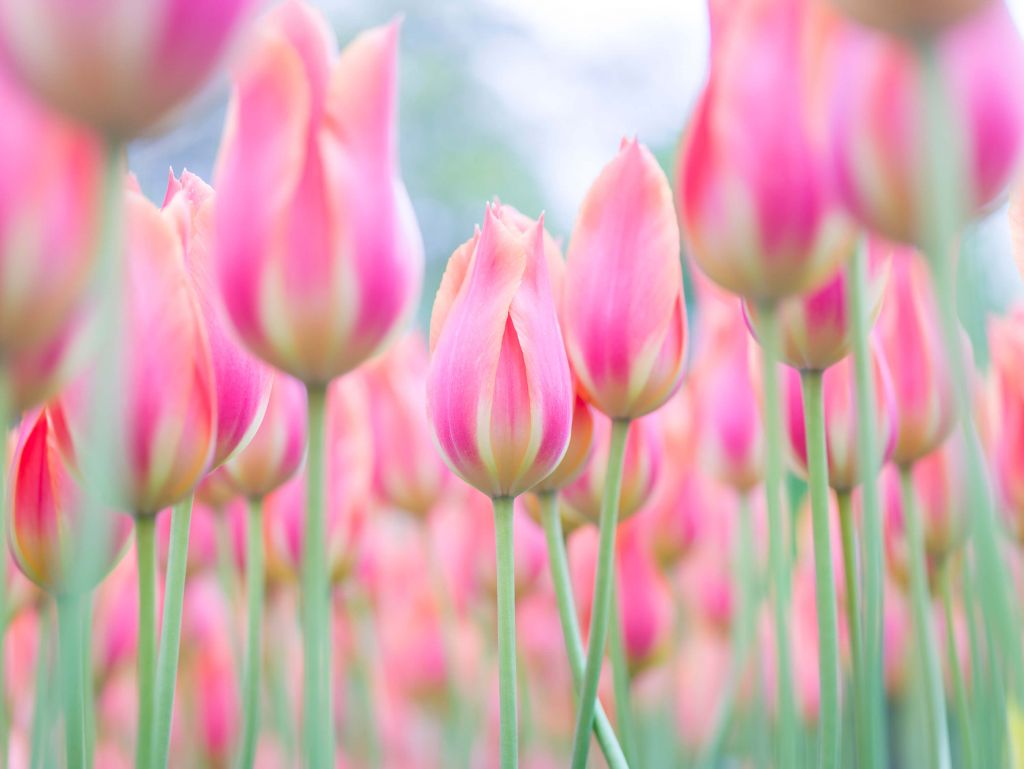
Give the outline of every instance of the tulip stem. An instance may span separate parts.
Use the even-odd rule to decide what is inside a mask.
[[[943,683],[930,611],[931,607],[929,592],[924,537],[913,486],[911,466],[904,466],[900,468],[901,496],[907,550],[909,561],[912,610],[921,657],[923,680],[925,685],[929,750],[933,753],[932,760],[927,764],[938,769],[949,769],[951,764],[950,757]]]
[[[167,767],[179,655],[182,614],[186,576],[190,525],[194,496],[190,493],[187,498],[175,506],[171,513],[170,539],[167,559],[159,651],[157,665],[154,758],[153,765],[159,769]]]
[[[819,671],[821,706],[819,764],[822,769],[837,769],[841,759],[841,709],[839,685],[838,623],[833,577],[834,573],[831,548],[828,470],[822,379],[823,371],[803,371],[802,376],[808,464],[812,514],[819,652]]]
[[[59,655],[60,675],[64,714],[64,731],[66,747],[67,767],[86,767],[85,711],[82,649],[80,636],[83,618],[81,597],[70,593],[56,598],[59,632]]]
[[[854,516],[850,491],[837,492],[844,568],[846,608],[853,670],[852,681],[853,718],[855,736],[854,749],[859,765],[869,769],[880,765],[870,762],[871,748],[867,737],[871,717],[866,707],[868,687],[865,677],[864,639],[861,618],[862,607],[858,571],[858,555]]]
[[[782,458],[785,452],[782,432],[780,391],[777,367],[779,338],[778,323],[774,305],[766,304],[760,308],[762,357],[763,407],[766,452],[765,463],[765,488],[769,535],[769,557],[774,595],[774,624],[778,677],[777,689],[779,717],[778,767],[792,767],[797,765],[799,736],[796,719],[796,710],[792,685],[793,680],[789,631],[789,608],[791,585],[787,532],[791,525],[783,504],[783,475]]]
[[[861,531],[863,606],[857,605],[857,611],[863,611],[862,633],[861,674],[857,676],[861,709],[859,730],[863,735],[863,749],[862,766],[882,767],[887,753],[884,719],[884,698],[882,652],[882,620],[884,605],[883,576],[884,548],[877,475],[881,462],[874,416],[877,412],[876,395],[873,387],[869,346],[870,316],[868,290],[868,250],[866,239],[860,242],[849,267],[850,277],[848,284],[850,311],[853,318],[852,350],[855,374],[858,448],[861,496]]]
[[[598,686],[606,644],[614,575],[614,556],[625,449],[630,423],[629,419],[614,419],[612,423],[607,468],[600,514],[599,541],[585,671],[579,699],[573,746],[572,769],[585,769],[590,745],[590,737],[596,706]]]
[[[243,729],[238,765],[239,769],[249,769],[254,765],[256,738],[259,727],[260,677],[262,662],[262,623],[265,582],[262,498],[254,497],[248,500],[246,536],[246,580],[247,614],[246,647],[243,687]]]
[[[148,769],[151,765],[152,750],[154,693],[156,652],[156,564],[155,541],[155,515],[137,516],[135,525],[138,580],[138,607],[139,617],[138,640],[138,709],[135,769]]]
[[[609,649],[612,664],[613,684],[618,729],[623,749],[630,765],[639,766],[636,738],[636,731],[631,694],[631,679],[623,634],[623,621],[618,586],[613,583],[612,592],[612,620],[613,626],[610,630]]]
[[[976,764],[973,732],[967,698],[966,686],[961,667],[955,631],[952,597],[951,572],[953,564],[947,560],[941,570],[940,575],[946,631],[946,643],[949,668],[954,684],[956,708],[960,740],[961,765],[966,769],[975,769]],[[981,671],[976,671],[975,675],[981,675]]]
[[[540,503],[552,577],[564,640],[576,691],[581,688],[585,664],[584,649],[575,611],[575,605],[558,501],[557,493],[547,492],[540,495]],[[594,732],[610,769],[628,769],[629,765],[600,701],[595,706]]]
[[[495,521],[498,637],[499,667],[500,733],[500,769],[518,769],[518,752],[515,606],[515,583],[513,521],[514,500],[510,497],[498,497],[493,500]]]
[[[34,679],[33,709],[31,730],[30,765],[31,769],[39,769],[46,765],[45,755],[47,742],[46,737],[49,725],[50,665],[50,613],[45,607],[41,607],[38,613],[38,622]]]
[[[309,385],[307,389],[309,440],[307,464],[307,495],[301,569],[303,651],[304,655],[303,718],[302,733],[306,769],[325,769],[333,765],[333,718],[331,714],[330,633],[328,615],[330,595],[326,561],[325,482],[325,452],[326,387]]]

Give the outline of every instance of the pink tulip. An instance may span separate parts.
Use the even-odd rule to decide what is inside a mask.
[[[10,401],[9,407],[16,413],[25,412],[46,402],[59,393],[61,389],[75,374],[87,356],[87,334],[90,324],[82,322],[82,317],[75,315],[67,322],[54,339],[40,347],[13,352],[8,355],[5,362]]]
[[[1009,512],[1016,533],[1024,539],[1024,442],[1024,379],[1021,375],[1024,359],[1024,307],[1017,307],[1007,316],[990,320],[988,334],[998,420],[995,426],[992,454],[992,467],[1003,508]]]
[[[220,282],[229,316],[243,342],[261,358],[307,383],[323,384],[355,368],[381,348],[412,311],[420,289],[424,249],[410,201],[398,174],[395,117],[396,110],[398,22],[360,34],[339,56],[327,20],[300,0],[289,0],[267,15],[251,39],[234,74],[235,89],[217,168],[217,259]]]
[[[137,561],[129,556],[121,559],[111,572],[100,584],[94,594],[94,633],[92,666],[98,681],[105,682],[121,669],[134,670],[138,633]]]
[[[0,158],[5,172],[0,177],[0,355],[8,367],[11,356],[54,357],[57,340],[67,337],[67,326],[75,320],[93,264],[99,211],[98,196],[103,159],[100,141],[90,133],[49,112],[13,83],[7,73],[0,69]],[[35,368],[53,368],[53,363]]]
[[[688,634],[679,651],[679,659],[675,675],[678,694],[674,697],[678,704],[677,719],[680,736],[686,745],[699,749],[704,747],[713,736],[717,715],[725,699],[730,668],[730,652],[728,641],[716,632],[698,626],[694,632]]]
[[[221,510],[231,502],[241,496],[239,489],[235,486],[230,477],[225,466],[221,466],[206,475],[196,490],[196,501],[201,503],[215,510]]]
[[[573,398],[572,381],[550,287],[544,251],[542,221],[527,225],[503,207],[487,206],[483,228],[452,254],[436,299],[431,320],[432,358],[427,384],[428,413],[438,446],[447,463],[464,481],[493,497],[515,496],[535,486],[559,465],[570,439]]]
[[[618,593],[624,648],[630,668],[634,672],[644,669],[657,662],[662,655],[668,652],[673,621],[673,598],[670,587],[657,568],[650,553],[649,532],[642,528],[642,518],[637,518],[625,525],[616,544]]]
[[[298,471],[305,457],[307,425],[306,390],[298,381],[283,373],[275,372],[272,377],[268,403],[262,421],[249,443],[230,459],[224,468],[231,483],[243,496],[256,498],[264,496],[283,484]]]
[[[209,347],[196,295],[184,265],[181,241],[170,221],[138,193],[128,192],[125,199],[126,249],[122,279],[125,298],[121,326],[123,333],[123,361],[118,397],[112,405],[117,422],[102,428],[113,431],[116,447],[114,472],[118,486],[113,506],[139,514],[152,515],[178,501],[193,489],[207,469],[214,449],[217,409]],[[66,451],[72,458],[89,449],[83,442],[90,424],[91,387],[97,372],[87,369],[65,391],[53,416]]]
[[[218,64],[237,27],[256,4],[255,0],[221,0],[211,3],[188,0],[100,0],[84,3],[74,0],[42,0],[28,3],[17,0],[0,1],[0,52],[36,91],[58,108],[120,138],[131,138],[150,128],[199,89]]]
[[[924,220],[922,184],[928,173],[925,132],[934,129],[924,124],[925,64],[915,43],[836,20],[822,32],[815,70],[820,76],[831,162],[839,196],[850,212],[867,227],[888,238],[907,243],[921,242]],[[1024,101],[1020,100],[1018,74],[1024,67],[1024,46],[1004,2],[993,2],[940,34],[935,43],[948,103],[947,118],[959,140],[958,146],[946,148],[956,166],[961,219],[966,221],[1001,193],[1015,167],[1024,131]]]
[[[679,250],[679,235],[669,183],[650,151],[635,140],[623,140],[618,155],[602,170],[585,197],[574,228],[568,254],[564,293],[564,323],[567,347],[582,393],[596,408],[612,418],[634,418],[658,409],[678,387],[685,363],[686,321]]]
[[[576,480],[584,471],[591,455],[594,427],[594,418],[591,408],[580,394],[575,393],[569,442],[564,456],[556,468],[547,477],[534,487],[534,491],[538,493],[558,491]]]
[[[805,40],[812,15],[810,0],[738,0],[728,3],[710,3],[712,33],[710,78],[689,125],[680,160],[679,183],[684,231],[699,267],[717,284],[752,301],[772,301],[818,287],[853,250],[854,232],[837,207],[827,180],[823,156],[813,141],[807,108],[808,90]]]
[[[217,407],[216,443],[211,466],[215,468],[223,463],[241,446],[246,444],[258,426],[266,406],[270,384],[270,371],[239,345],[230,332],[221,299],[213,284],[213,268],[209,252],[213,238],[213,190],[197,176],[185,171],[178,180],[171,173],[162,212],[176,227],[181,238],[186,266],[193,281],[210,347]]]

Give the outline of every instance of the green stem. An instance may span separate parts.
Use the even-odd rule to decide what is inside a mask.
[[[50,672],[50,613],[42,607],[39,611],[38,638],[36,648],[33,712],[31,732],[31,742],[30,765],[32,769],[41,769],[45,764],[45,749],[50,722],[49,716]]]
[[[961,583],[961,591],[962,603],[967,622],[971,672],[971,691],[969,699],[972,709],[972,732],[981,736],[976,745],[979,765],[984,766],[994,765],[991,754],[993,745],[990,739],[992,722],[989,712],[991,685],[991,668],[983,657],[982,643],[979,633],[981,622],[974,594],[974,582],[973,577],[977,570],[970,568],[969,558],[971,554],[966,548],[964,554],[965,561]]]
[[[574,736],[572,769],[585,769],[590,745],[590,737],[596,706],[598,685],[606,643],[613,585],[615,540],[618,523],[619,502],[626,441],[630,424],[630,420],[614,419],[612,424],[607,467],[600,516],[599,542],[585,672],[580,692]]]
[[[84,720],[86,747],[86,769],[92,769],[94,762],[96,735],[95,704],[95,689],[92,666],[93,654],[93,640],[92,635],[94,608],[94,594],[91,590],[84,598],[83,611],[81,624],[82,652],[82,657],[85,662],[80,668],[84,698]]]
[[[213,511],[216,545],[216,568],[218,581],[229,606],[233,608],[238,605],[240,592],[239,580],[235,567],[229,520],[225,510],[219,509]],[[242,641],[237,622],[231,621],[228,626],[238,680],[242,681],[244,677],[244,656],[242,646]]]
[[[557,494],[550,492],[540,495],[540,501],[551,572],[565,645],[577,694],[582,684],[585,663],[584,648],[577,621],[569,567],[558,504]],[[602,706],[599,700],[596,704],[594,723],[594,732],[610,769],[628,769],[626,758]]]
[[[139,615],[138,642],[138,713],[136,739],[136,769],[147,769],[152,765],[153,709],[155,702],[154,692],[156,653],[156,564],[155,541],[155,516],[138,516],[136,520],[136,548],[138,579],[138,611]]]
[[[819,652],[819,670],[821,705],[819,762],[822,769],[837,769],[841,758],[841,740],[837,609],[833,581],[833,567],[831,547],[828,472],[822,376],[821,371],[803,371],[802,376],[808,464],[812,513]]]
[[[518,769],[518,754],[515,605],[515,585],[513,523],[514,499],[506,497],[493,499],[495,519],[498,633],[500,706],[500,769]]]
[[[913,487],[911,466],[903,466],[900,471],[903,516],[909,563],[912,610],[921,656],[923,679],[925,685],[929,742],[929,749],[933,754],[930,764],[938,769],[950,769],[950,759],[943,685],[936,644],[930,614],[930,601],[923,531]]]
[[[610,630],[609,650],[612,665],[613,683],[617,724],[622,746],[630,765],[639,766],[633,708],[631,694],[631,676],[629,671],[623,632],[623,621],[618,586],[613,583],[612,592],[612,614],[613,626]]]
[[[871,761],[869,734],[872,717],[867,705],[870,688],[866,679],[865,646],[861,618],[862,607],[858,574],[858,556],[854,516],[850,492],[837,492],[843,554],[847,617],[852,659],[852,698],[854,706],[854,751],[858,759],[858,765],[869,768],[879,766]]]
[[[59,636],[59,656],[61,689],[63,702],[67,767],[84,767],[86,763],[86,748],[84,715],[83,662],[81,653],[80,634],[82,622],[82,606],[80,597],[72,594],[57,597]]]
[[[790,564],[787,548],[789,522],[783,506],[782,495],[783,472],[782,459],[786,452],[781,423],[781,401],[777,368],[779,336],[775,307],[769,304],[760,307],[765,441],[765,491],[768,514],[769,542],[769,556],[774,594],[774,624],[778,677],[777,689],[779,718],[779,738],[777,767],[795,767],[798,760],[799,731],[797,727],[789,631],[789,607],[791,587]]]
[[[256,738],[259,728],[260,680],[262,658],[262,622],[265,584],[264,547],[262,515],[262,499],[257,497],[248,501],[246,536],[246,570],[247,626],[245,662],[243,684],[243,719],[241,748],[238,761],[238,769],[249,769],[254,765]]]
[[[877,412],[868,341],[871,323],[868,278],[867,239],[862,239],[849,268],[848,296],[853,324],[853,356],[856,386],[858,461],[860,467],[863,606],[861,673],[857,678],[861,691],[861,726],[857,727],[863,741],[862,762],[870,767],[881,767],[887,752],[884,713],[884,696],[882,652],[884,596],[883,583],[884,547],[877,469],[881,464],[879,445],[874,416]]]
[[[190,525],[194,496],[190,494],[186,499],[174,507],[172,511],[169,547],[167,559],[160,641],[157,666],[155,723],[153,765],[159,769],[167,768],[179,655],[182,614],[186,577]]]
[[[953,565],[947,562],[943,567],[940,576],[946,628],[946,642],[949,668],[953,679],[955,693],[957,718],[959,728],[962,766],[966,769],[972,769],[976,766],[974,740],[964,678],[957,649],[952,601],[951,570]]]
[[[306,769],[325,769],[332,765],[333,719],[331,712],[329,629],[328,621],[329,589],[326,558],[325,483],[325,442],[326,388],[309,385],[308,390],[308,411],[309,443],[307,463],[307,495],[301,570],[303,651],[304,655],[303,720],[302,734]]]

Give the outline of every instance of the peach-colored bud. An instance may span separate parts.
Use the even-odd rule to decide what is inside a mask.
[[[653,415],[632,422],[629,427],[626,443],[619,501],[619,520],[622,521],[636,513],[650,498],[657,482],[662,462],[663,449]],[[589,461],[577,479],[563,489],[562,494],[566,502],[576,511],[593,523],[597,523],[600,517],[601,502],[605,484],[611,428],[610,419],[596,419],[593,425],[593,443]]]
[[[196,500],[214,510],[220,511],[231,502],[240,497],[240,491],[231,480],[225,467],[222,466],[207,474],[196,489]]]
[[[568,252],[563,315],[568,352],[583,395],[598,409],[612,418],[638,417],[657,409],[673,394],[681,379],[685,362],[686,320],[679,250],[679,231],[668,181],[650,151],[635,140],[623,140],[618,155],[604,168],[587,193],[578,215]]]
[[[256,0],[219,0],[213,3],[190,0],[41,0],[28,3],[17,0],[0,1],[0,52],[32,87],[57,107],[113,135],[128,139],[151,127],[199,89],[218,64],[237,27],[256,5]]]
[[[554,471],[534,488],[536,493],[558,491],[574,481],[583,473],[590,456],[594,427],[594,419],[591,408],[580,395],[576,393],[572,416],[572,423],[568,447],[561,461]]]
[[[551,290],[543,248],[543,222],[529,222],[488,205],[482,230],[453,253],[435,300],[431,322],[432,356],[427,385],[428,413],[438,446],[448,465],[466,482],[491,496],[515,496],[535,486],[559,465],[570,441],[574,389]]]
[[[888,0],[830,0],[841,10],[857,21],[892,33],[911,36],[936,32],[947,26],[963,22],[970,15],[989,5],[994,4],[994,0],[899,0],[895,2]]]
[[[270,12],[254,32],[234,73],[235,90],[217,166],[217,259],[220,282],[228,314],[242,341],[258,356],[307,383],[323,384],[353,369],[380,350],[411,312],[420,291],[424,247],[409,199],[398,174],[396,128],[398,21],[361,33],[339,56],[330,28],[321,14],[299,0],[290,0]]]

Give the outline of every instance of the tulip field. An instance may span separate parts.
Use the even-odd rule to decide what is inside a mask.
[[[0,420],[5,430],[0,509],[8,554],[0,559],[0,769],[1024,769],[1024,288],[972,234],[983,220],[1002,233],[1024,271],[1024,38],[1004,0],[707,0],[708,75],[676,128],[672,154],[632,129],[591,168],[571,226],[516,198],[516,160],[471,162],[487,191],[455,226],[462,245],[440,248],[423,221],[451,209],[408,193],[399,152],[457,139],[399,116],[405,41],[431,35],[400,15],[342,35],[319,0],[0,0]],[[179,131],[217,82],[230,94],[208,173],[174,161],[164,189],[154,195],[138,148]],[[421,87],[444,79],[438,61],[413,68]],[[979,296],[980,284],[1004,285],[1002,307]]]

